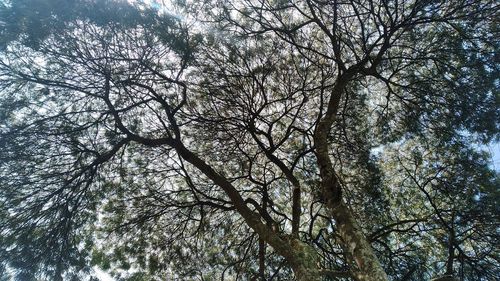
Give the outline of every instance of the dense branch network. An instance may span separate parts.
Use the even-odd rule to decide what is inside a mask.
[[[498,11],[494,1],[213,1],[173,4],[171,13],[118,1],[102,1],[104,12],[88,10],[86,1],[74,1],[71,13],[64,13],[55,1],[35,1],[38,14],[27,13],[26,0],[2,5],[2,16],[9,20],[0,54],[0,155],[0,218],[2,270],[14,268],[20,278],[77,276],[92,263],[125,277],[155,280],[159,278],[279,280],[293,276],[298,280],[419,280],[439,275],[460,277],[464,280],[494,278],[498,272],[495,193],[496,173],[489,169],[486,157],[473,144],[498,138],[498,106],[494,91],[498,88],[493,20]],[[35,35],[33,22],[52,22]],[[100,250],[103,241],[113,242]]]

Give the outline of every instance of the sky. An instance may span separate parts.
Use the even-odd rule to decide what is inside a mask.
[[[492,162],[491,164],[495,171],[500,172],[500,142],[492,144],[491,144],[487,146],[487,150],[492,154]]]
[[[102,281],[114,281],[114,279],[107,273],[98,268],[99,267],[93,267],[94,271],[97,278]]]

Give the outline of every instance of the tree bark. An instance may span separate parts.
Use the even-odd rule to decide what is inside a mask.
[[[292,251],[292,255],[295,257],[289,261],[294,272],[297,281],[318,281],[322,280],[322,276],[319,267],[319,257],[315,249],[311,246],[293,237],[289,241]]]
[[[336,222],[338,235],[340,235],[342,247],[348,259],[348,263],[352,266],[352,275],[356,280],[363,281],[382,281],[389,280],[365,235],[353,215],[351,210],[344,204],[342,196],[342,190],[329,156],[328,143],[328,136],[335,120],[341,98],[349,80],[354,74],[354,72],[346,72],[343,76],[339,76],[327,106],[327,110],[324,115],[319,121],[314,133],[315,152],[320,172],[323,201],[329,209],[331,216]]]
[[[265,242],[263,239],[259,238],[259,280],[264,281],[265,281]]]
[[[347,255],[351,264],[355,265],[352,271],[352,275],[356,280],[363,281],[382,281],[389,280],[373,250],[362,230],[352,214],[351,210],[341,201],[337,206],[329,206],[331,211],[331,216],[335,219],[337,227],[337,232],[342,241],[343,249]]]

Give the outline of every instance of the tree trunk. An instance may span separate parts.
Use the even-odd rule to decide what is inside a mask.
[[[309,270],[306,268],[294,268],[294,273],[297,281],[320,281],[322,280],[322,276],[320,275],[318,271],[313,271]]]
[[[361,228],[356,221],[350,209],[342,202],[336,206],[330,207],[332,217],[335,219],[337,227],[337,232],[341,239],[343,248],[350,262],[353,266],[352,271],[352,275],[356,280],[363,281],[386,281],[388,278],[373,250],[366,238]]]
[[[356,73],[352,71],[347,71],[344,76],[338,78],[337,83],[332,91],[332,95],[328,103],[327,110],[317,125],[314,133],[315,151],[321,179],[321,190],[324,202],[329,209],[331,216],[336,222],[338,235],[341,237],[341,245],[351,266],[352,276],[359,281],[386,281],[388,278],[379,261],[364,234],[361,228],[356,221],[351,211],[345,204],[342,197],[342,188],[335,172],[333,164],[331,161],[328,148],[328,135],[335,120],[341,98],[344,92],[349,79]]]
[[[286,260],[289,261],[297,281],[318,281],[322,280],[319,268],[319,257],[315,249],[311,246],[293,237],[289,241],[292,249],[291,258]]]
[[[259,238],[259,255],[258,253],[259,259],[259,280],[264,281],[265,281],[265,242],[264,240]]]

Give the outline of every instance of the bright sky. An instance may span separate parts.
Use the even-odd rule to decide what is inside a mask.
[[[107,273],[103,271],[97,267],[93,267],[94,271],[97,278],[102,281],[114,281],[114,279]]]
[[[496,170],[494,171],[500,172],[500,142],[499,142],[497,143],[496,143],[488,145],[488,149],[489,151],[492,155],[492,167]]]

